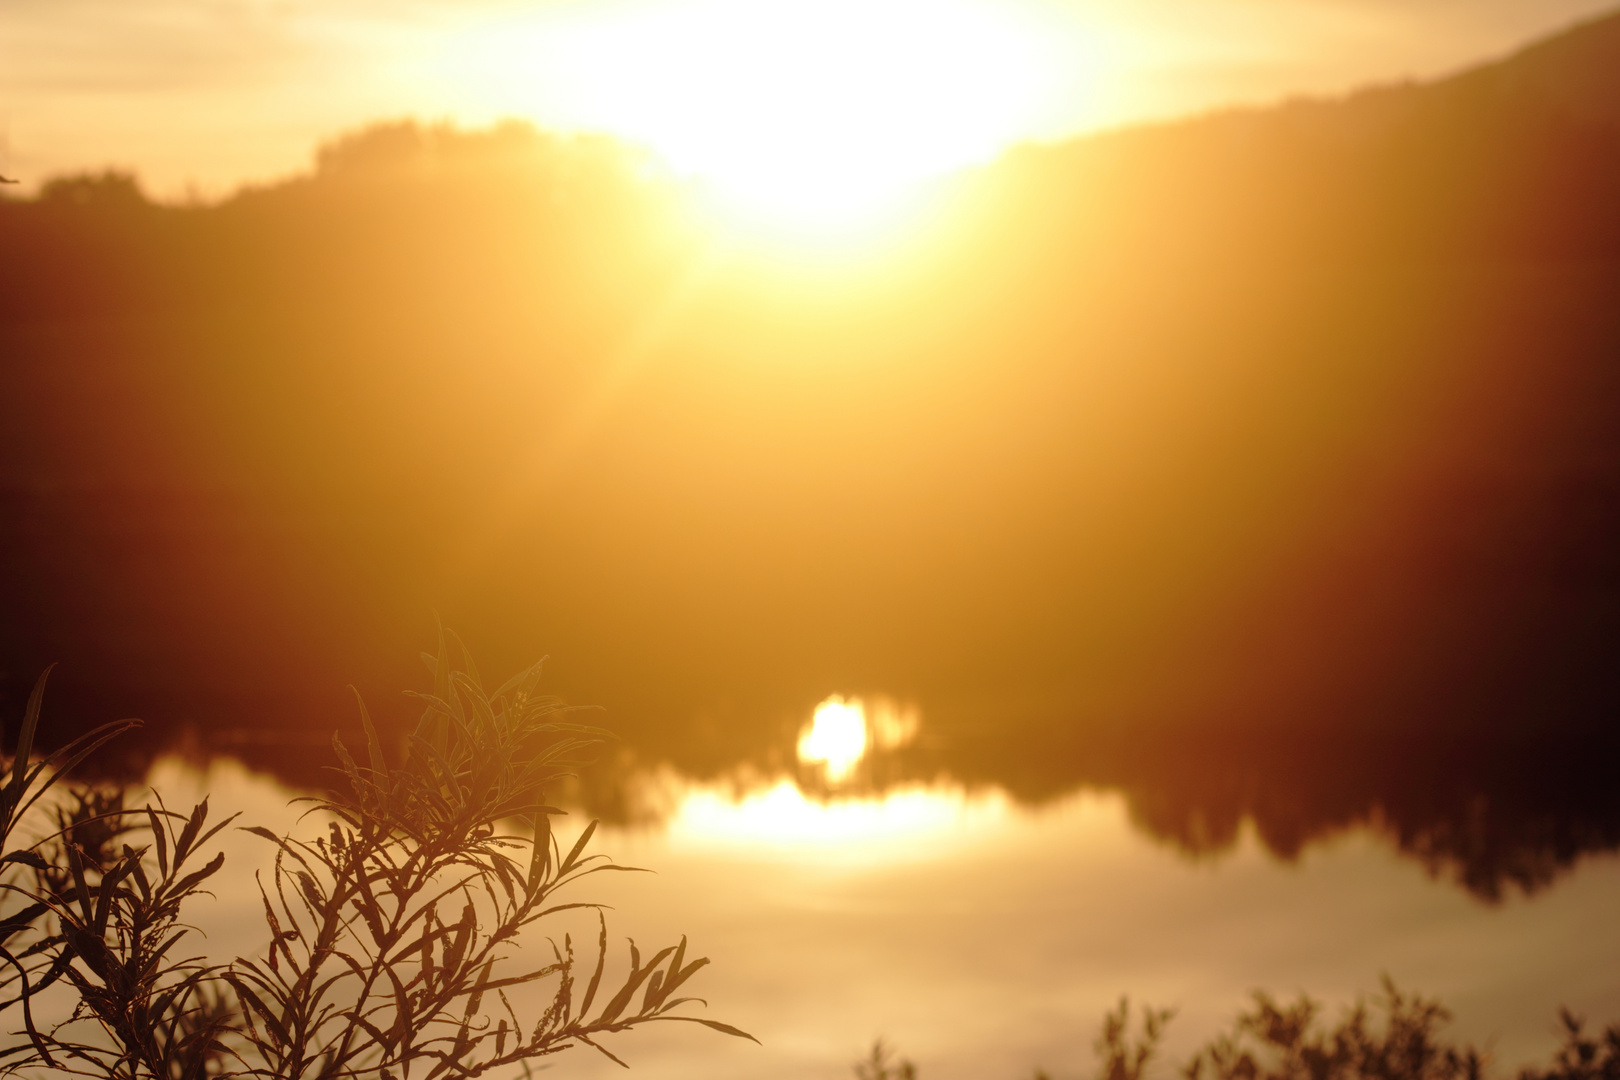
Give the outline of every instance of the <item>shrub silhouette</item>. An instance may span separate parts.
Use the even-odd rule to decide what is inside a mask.
[[[1222,1034],[1201,1048],[1181,1070],[1186,1080],[1480,1080],[1484,1072],[1484,1057],[1472,1047],[1451,1044],[1440,1037],[1440,1029],[1452,1018],[1439,1002],[1402,992],[1386,978],[1381,995],[1370,1005],[1361,999],[1336,1025],[1321,1025],[1322,1006],[1303,994],[1291,1004],[1280,1004],[1265,992],[1256,992],[1252,1008],[1240,1014],[1230,1032]],[[1381,1024],[1374,1019],[1374,1013],[1383,1013]]]
[[[1545,1069],[1528,1068],[1521,1071],[1519,1080],[1620,1080],[1620,1023],[1611,1024],[1600,1036],[1586,1034],[1584,1019],[1565,1009],[1560,1014],[1563,1043],[1555,1055],[1552,1065]]]
[[[268,942],[263,955],[220,964],[183,954],[183,908],[223,867],[224,855],[206,850],[235,817],[210,823],[207,799],[183,815],[162,805],[124,808],[122,792],[79,789],[56,810],[56,832],[31,847],[12,844],[12,826],[62,774],[43,770],[66,754],[70,765],[119,730],[111,727],[38,765],[28,764],[44,677],[30,702],[10,784],[0,794],[7,846],[0,867],[24,867],[33,878],[5,886],[24,906],[0,920],[0,947],[19,934],[27,946],[16,954],[0,952],[16,988],[0,1008],[21,1005],[28,1039],[3,1051],[10,1069],[42,1065],[79,1074],[121,1078],[260,1077],[471,1077],[587,1044],[623,1065],[598,1039],[654,1021],[684,1021],[751,1038],[731,1025],[691,1014],[680,991],[708,959],[688,959],[686,940],[643,958],[632,941],[623,981],[606,980],[607,929],[597,904],[559,898],[558,891],[596,872],[624,869],[587,853],[595,822],[564,852],[550,820],[564,811],[546,802],[544,791],[586,758],[608,733],[570,720],[575,709],[538,692],[539,663],[488,692],[460,641],[441,635],[437,656],[425,656],[435,680],[403,764],[391,767],[361,702],[367,761],[361,766],[336,736],[334,745],[349,791],[311,800],[296,836],[245,826],[272,845],[273,864],[259,882]],[[568,934],[539,962],[522,958],[518,935],[562,912],[596,908],[600,931],[582,958]],[[32,1018],[31,999],[58,980],[72,987],[78,1002],[69,1019],[41,1032]],[[550,986],[550,1001],[536,1016],[521,1017],[506,991],[533,984]],[[517,820],[525,835],[504,832]]]
[[[0,964],[0,1015],[19,1007],[28,1042],[0,1050],[0,1059],[51,1061],[45,1039],[35,1027],[30,1000],[62,977],[70,964],[64,927],[51,928],[51,917],[66,886],[59,864],[52,864],[32,846],[21,845],[16,837],[24,820],[49,790],[58,784],[68,771],[108,740],[135,724],[132,720],[100,726],[35,763],[32,758],[45,686],[50,672],[50,667],[38,677],[27,703],[8,780],[0,790]],[[88,829],[104,818],[101,796],[81,796],[76,817]],[[16,875],[31,871],[42,888],[29,889]],[[71,842],[61,844],[59,831],[57,848],[72,847]],[[69,819],[58,817],[65,826]]]
[[[892,1049],[881,1038],[875,1040],[867,1057],[855,1063],[854,1070],[858,1080],[916,1080],[917,1072],[915,1064],[907,1058],[896,1058]]]
[[[1402,991],[1386,978],[1379,996],[1359,1000],[1335,1023],[1323,1023],[1323,1005],[1304,995],[1284,1004],[1262,990],[1254,993],[1252,1006],[1239,1014],[1230,1028],[1207,1041],[1174,1071],[1184,1080],[1482,1080],[1487,1074],[1487,1058],[1472,1046],[1450,1042],[1441,1033],[1452,1013],[1437,1001]],[[1130,1003],[1124,999],[1104,1017],[1095,1045],[1097,1080],[1142,1080],[1159,1053],[1166,1026],[1174,1014],[1170,1010],[1146,1008],[1134,1033]],[[1587,1034],[1584,1020],[1565,1009],[1560,1013],[1562,1042],[1549,1067],[1520,1069],[1516,1080],[1620,1080],[1620,1022],[1598,1035]],[[854,1069],[858,1080],[915,1080],[918,1071],[910,1061],[901,1058],[899,1069],[889,1065],[895,1051],[880,1039]],[[1034,1080],[1052,1080],[1049,1072],[1036,1068]]]

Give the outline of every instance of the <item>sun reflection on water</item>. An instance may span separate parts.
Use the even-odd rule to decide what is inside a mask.
[[[800,732],[796,748],[799,764],[809,770],[794,777],[763,775],[736,777],[728,784],[688,784],[667,774],[645,777],[644,794],[661,808],[659,815],[672,842],[747,848],[756,853],[775,851],[791,860],[807,854],[856,862],[878,854],[891,859],[899,848],[918,856],[941,852],[968,840],[1001,830],[1017,812],[1002,793],[971,793],[953,783],[882,784],[873,773],[874,757],[914,742],[921,727],[918,709],[883,696],[867,697],[832,695],[818,704]]]
[[[917,712],[882,698],[870,700],[833,695],[819,704],[801,734],[797,746],[797,757],[802,764],[821,766],[828,783],[839,784],[849,779],[871,748],[890,750],[906,745],[916,737],[921,722]]]
[[[846,779],[865,755],[868,744],[867,719],[864,705],[859,699],[849,700],[834,695],[818,705],[811,721],[802,734],[797,747],[800,762],[823,764],[828,781],[836,783]]]
[[[665,826],[670,840],[803,851],[808,848],[835,851],[854,858],[904,845],[917,853],[941,849],[967,837],[1003,827],[1014,810],[1001,794],[971,795],[960,789],[922,786],[897,789],[880,796],[850,797],[822,801],[806,795],[794,782],[784,779],[765,789],[734,797],[712,788],[694,788],[683,795]]]

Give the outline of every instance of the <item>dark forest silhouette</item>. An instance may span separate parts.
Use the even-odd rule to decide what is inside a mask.
[[[718,250],[685,212],[686,193],[610,140],[554,138],[517,124],[471,133],[404,122],[373,127],[322,149],[314,172],[205,206],[155,205],[122,173],[56,178],[34,199],[0,199],[0,612],[3,693],[17,701],[46,662],[63,660],[57,711],[85,728],[114,715],[143,715],[151,748],[181,736],[308,780],[306,747],[349,721],[346,682],[383,702],[432,609],[476,636],[498,665],[549,650],[563,695],[606,703],[633,765],[667,762],[696,777],[788,762],[797,725],[828,692],[881,692],[920,704],[924,739],[869,766],[864,784],[946,775],[1039,802],[1089,784],[1123,788],[1144,826],[1195,851],[1227,845],[1245,815],[1280,855],[1328,831],[1376,817],[1404,848],[1483,895],[1545,883],[1583,853],[1620,847],[1620,727],[1620,79],[1620,18],[1607,18],[1450,80],[1229,113],[1014,152],[952,188],[953,226],[853,286]]]

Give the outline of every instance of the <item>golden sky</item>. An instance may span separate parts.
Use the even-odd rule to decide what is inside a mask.
[[[0,0],[0,170],[33,183],[54,172],[112,165],[134,169],[157,196],[218,195],[245,181],[268,180],[306,168],[316,143],[368,122],[407,115],[472,124],[519,115],[553,128],[608,130],[647,143],[683,171],[709,176],[747,200],[791,200],[812,189],[829,209],[892,191],[914,177],[987,158],[1012,141],[1057,137],[1134,120],[1445,73],[1612,6],[1610,0],[297,0]]]

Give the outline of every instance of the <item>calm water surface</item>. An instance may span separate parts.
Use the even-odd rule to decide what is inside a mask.
[[[759,1047],[682,1024],[621,1037],[612,1047],[644,1076],[842,1078],[873,1037],[882,1036],[917,1062],[926,1080],[1027,1077],[1037,1065],[1060,1077],[1087,1075],[1100,1014],[1121,996],[1178,1009],[1168,1042],[1170,1062],[1232,1017],[1252,989],[1303,990],[1337,1005],[1375,987],[1386,972],[1402,986],[1439,996],[1457,1013],[1454,1033],[1488,1047],[1502,1072],[1549,1053],[1559,1004],[1606,1023],[1620,1013],[1620,857],[1594,855],[1529,899],[1515,892],[1494,905],[1429,874],[1369,829],[1313,842],[1293,864],[1277,860],[1247,828],[1235,846],[1221,855],[1192,859],[1135,828],[1122,797],[1086,790],[1032,812],[998,794],[945,785],[894,790],[882,797],[811,799],[786,779],[739,790],[664,779],[647,785],[669,811],[659,824],[603,829],[595,849],[656,874],[601,875],[579,897],[606,901],[621,955],[626,934],[652,949],[687,934],[698,953],[714,959],[696,986],[715,1016],[757,1034]],[[219,762],[203,771],[165,758],[148,778],[172,803],[207,790],[215,806],[286,827],[288,788],[238,765]],[[260,915],[246,869],[264,864],[263,842],[240,834],[229,842],[228,864],[241,868],[194,915],[218,955],[256,948]],[[619,1066],[579,1049],[555,1062],[569,1076],[619,1075]]]

